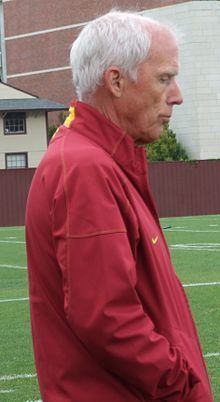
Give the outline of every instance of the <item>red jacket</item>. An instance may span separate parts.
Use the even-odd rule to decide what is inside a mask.
[[[29,194],[26,217],[27,245],[30,291],[31,319],[36,365],[43,402],[206,402],[213,401],[196,331],[184,292],[172,266],[168,249],[159,222],[148,184],[146,158],[143,148],[135,147],[130,137],[88,105],[76,103],[76,119],[70,118],[58,131],[36,172]]]

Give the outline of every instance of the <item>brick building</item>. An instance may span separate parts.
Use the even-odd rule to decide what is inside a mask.
[[[41,97],[63,103],[69,103],[73,96],[73,89],[71,79],[71,71],[69,65],[69,54],[70,46],[79,31],[80,27],[90,20],[114,7],[119,7],[123,9],[131,8],[135,10],[141,11],[155,7],[160,7],[183,2],[182,0],[117,0],[106,0],[101,2],[96,0],[61,0],[3,0],[4,26],[5,46],[6,70],[4,74],[9,84],[27,91],[29,91]]]
[[[83,25],[90,20],[114,7],[122,9],[130,9],[148,14],[150,16],[176,24],[184,34],[185,40],[181,47],[181,66],[180,81],[184,97],[184,103],[176,109],[171,124],[177,135],[186,148],[190,156],[195,159],[209,159],[220,158],[220,137],[218,133],[220,122],[220,79],[219,70],[220,48],[220,2],[212,0],[195,1],[181,0],[108,0],[101,2],[94,0],[36,0],[0,0],[1,63],[0,68],[2,79],[6,80],[9,84],[47,99],[66,104],[74,97],[69,59],[69,53],[71,44]]]

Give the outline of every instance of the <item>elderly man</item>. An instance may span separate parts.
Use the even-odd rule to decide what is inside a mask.
[[[32,331],[37,371],[43,402],[213,402],[206,370],[194,324],[184,292],[172,266],[168,249],[160,225],[148,183],[145,151],[142,145],[156,140],[161,136],[164,124],[169,122],[174,105],[182,104],[182,97],[175,78],[178,72],[178,48],[174,34],[166,27],[155,21],[131,13],[111,12],[88,24],[80,33],[71,50],[71,61],[74,83],[78,99],[70,108],[70,115],[57,132],[35,174],[28,199],[26,221]]]

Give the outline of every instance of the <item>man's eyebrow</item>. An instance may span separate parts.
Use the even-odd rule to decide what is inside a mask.
[[[169,69],[165,70],[162,70],[158,72],[158,76],[164,76],[173,77],[177,75],[178,75],[178,71],[179,70],[175,69],[170,70],[172,69],[167,70]]]

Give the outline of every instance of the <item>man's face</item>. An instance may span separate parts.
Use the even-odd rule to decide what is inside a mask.
[[[178,72],[178,49],[175,39],[167,32],[157,37],[157,41],[153,38],[152,44],[148,59],[139,68],[137,82],[127,79],[125,87],[123,105],[121,109],[122,115],[121,125],[125,130],[134,140],[138,144],[150,143],[158,139],[162,133],[164,124],[169,123],[174,104],[182,104],[182,98],[181,93],[175,78]]]

